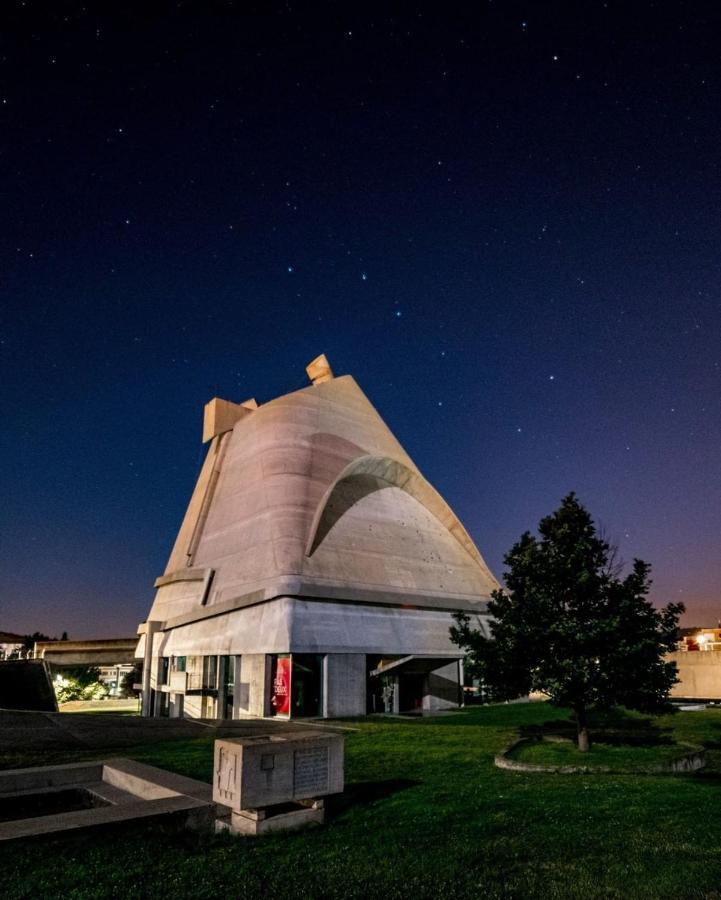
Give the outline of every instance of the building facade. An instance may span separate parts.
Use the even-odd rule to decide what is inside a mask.
[[[26,640],[25,636],[0,631],[0,660],[9,660],[23,658],[28,654],[25,645]]]
[[[670,695],[674,700],[721,701],[721,628],[682,628],[677,651],[668,655],[667,659],[676,663],[678,674],[678,680],[671,690]]]
[[[165,571],[155,582],[156,595],[146,622],[140,625],[137,654],[143,661],[143,714],[216,718],[267,716],[329,717],[443,708],[457,705],[461,696],[462,656],[448,638],[453,612],[464,611],[476,626],[487,630],[486,601],[497,583],[462,524],[436,490],[428,483],[350,375],[335,377],[323,355],[307,367],[311,385],[259,406],[253,399],[239,404],[215,398],[206,405],[203,440],[211,443]]]

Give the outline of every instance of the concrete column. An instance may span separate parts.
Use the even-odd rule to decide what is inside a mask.
[[[155,634],[160,630],[161,622],[157,621],[149,621],[146,623],[145,646],[143,662],[142,683],[142,699],[141,714],[144,716],[150,716],[151,690],[151,676],[153,664],[153,647]]]
[[[234,666],[234,695],[232,715],[233,719],[239,718],[241,713],[239,693],[240,693],[240,686],[242,671],[242,666],[241,664],[242,658],[239,654],[233,657],[232,662]]]
[[[221,719],[224,715],[224,709],[226,697],[226,674],[229,661],[227,656],[222,655],[218,657],[217,680],[218,686],[215,718]]]

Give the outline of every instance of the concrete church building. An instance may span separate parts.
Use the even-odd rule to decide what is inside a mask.
[[[335,378],[324,355],[307,366],[311,385],[259,406],[253,399],[239,404],[216,398],[206,404],[203,440],[211,443],[164,574],[155,581],[156,595],[147,621],[140,626],[137,655],[143,659],[143,710],[145,715],[232,718],[248,716],[347,716],[371,712],[434,709],[457,705],[461,696],[461,654],[448,638],[454,610],[466,611],[476,625],[486,628],[486,599],[498,584],[452,509],[422,475],[350,375]]]

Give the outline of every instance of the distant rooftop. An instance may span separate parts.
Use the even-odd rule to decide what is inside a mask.
[[[26,639],[26,635],[20,635],[8,632],[0,631],[0,643],[23,643]]]

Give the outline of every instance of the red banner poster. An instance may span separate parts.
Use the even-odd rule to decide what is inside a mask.
[[[276,714],[283,715],[289,715],[290,705],[291,669],[291,659],[288,657],[279,657],[276,661],[276,669],[273,684],[273,691],[271,702]]]

